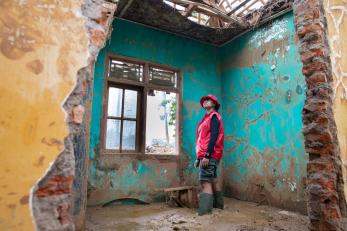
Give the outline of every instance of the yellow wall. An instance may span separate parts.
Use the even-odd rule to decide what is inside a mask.
[[[28,202],[28,197],[32,186],[45,172],[50,164],[64,147],[63,140],[68,131],[64,121],[65,116],[61,105],[75,84],[77,70],[86,65],[87,51],[87,36],[84,29],[85,20],[79,11],[82,0],[0,0],[0,74],[1,78],[0,87],[0,186],[0,230],[34,230]]]
[[[343,168],[345,184],[345,194],[347,199],[347,127],[347,38],[347,3],[340,0],[325,0],[326,16],[327,16],[329,35],[329,41],[331,49],[331,54],[332,68],[335,81],[334,84],[335,93],[334,104],[334,111],[338,132],[338,137],[341,150],[341,156],[343,164]]]

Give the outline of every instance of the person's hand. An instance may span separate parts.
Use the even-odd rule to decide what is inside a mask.
[[[208,158],[203,158],[202,163],[202,167],[205,168],[208,166],[209,160]]]
[[[199,159],[195,160],[194,165],[195,168],[198,168],[199,166],[199,160],[197,160]]]

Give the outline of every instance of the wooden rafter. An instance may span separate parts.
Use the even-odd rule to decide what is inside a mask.
[[[253,9],[255,5],[259,4],[260,7],[264,6],[268,0],[167,0],[167,2],[185,8],[185,10],[181,11],[182,15],[186,17],[193,17],[195,22],[196,21],[201,24],[208,25],[212,27],[222,27],[227,28],[231,26],[234,28],[235,24],[244,28],[248,27],[251,24],[243,18],[247,12],[251,9]],[[195,12],[193,16],[191,15]]]
[[[194,5],[196,6],[196,10],[198,10],[202,12],[207,15],[212,16],[218,16],[223,20],[227,22],[232,22],[236,23],[240,26],[244,28],[248,27],[248,23],[244,20],[241,18],[237,17],[233,15],[229,15],[216,8],[204,3],[196,2],[188,0],[169,0],[173,3],[180,4],[186,7],[190,5]]]
[[[183,16],[188,17],[190,16],[196,7],[195,5],[192,4],[188,5],[188,6],[182,14]]]
[[[245,0],[231,10],[227,15],[231,15],[239,9],[248,3],[250,0]]]
[[[237,16],[241,15],[243,12],[247,10],[255,4],[259,2],[258,0],[253,0],[253,2],[252,2],[246,6],[238,13],[237,12]]]
[[[208,24],[211,26],[219,27],[223,27],[224,23],[223,22],[218,16],[217,20],[216,17],[211,16],[205,23],[205,25],[209,25]],[[215,2],[211,2],[211,0],[209,0],[213,5],[214,3],[214,7],[218,8],[219,9],[225,13],[226,13],[226,10],[222,4],[226,1],[228,0],[221,0],[219,3]],[[213,1],[215,0],[212,0]]]

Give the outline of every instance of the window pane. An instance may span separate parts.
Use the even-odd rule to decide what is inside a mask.
[[[109,88],[108,103],[108,116],[121,117],[122,104],[122,100],[123,90],[118,88],[111,87]]]
[[[107,120],[106,145],[106,149],[119,149],[120,147],[120,130],[121,124],[120,120],[109,119]]]
[[[177,73],[172,71],[166,70],[160,68],[150,67],[149,80],[150,83],[163,86],[176,87],[177,87]]]
[[[147,107],[146,130],[146,153],[165,154],[176,154],[176,104],[177,106],[176,97],[176,93],[168,93],[161,91],[150,91],[147,97]]]
[[[122,150],[135,150],[135,143],[136,125],[136,121],[130,121],[124,120],[123,123],[123,133],[122,146]]]
[[[118,60],[113,60],[113,58],[110,62],[109,73],[109,77],[119,78],[136,81],[143,81],[143,65],[139,64],[132,63]]]
[[[124,117],[127,118],[136,118],[137,106],[137,91],[131,90],[125,90],[124,107]]]

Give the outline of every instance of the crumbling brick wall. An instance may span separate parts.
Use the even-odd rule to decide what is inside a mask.
[[[299,40],[301,57],[303,64],[302,72],[306,76],[307,90],[307,97],[303,111],[303,117],[305,144],[306,151],[309,155],[309,162],[307,168],[307,181],[308,213],[311,224],[311,230],[347,230],[341,224],[341,217],[346,215],[346,204],[343,189],[343,181],[339,146],[337,136],[337,132],[332,107],[333,103],[332,76],[329,45],[327,39],[327,26],[323,4],[323,0],[295,0],[293,6],[295,17],[296,30]]]

